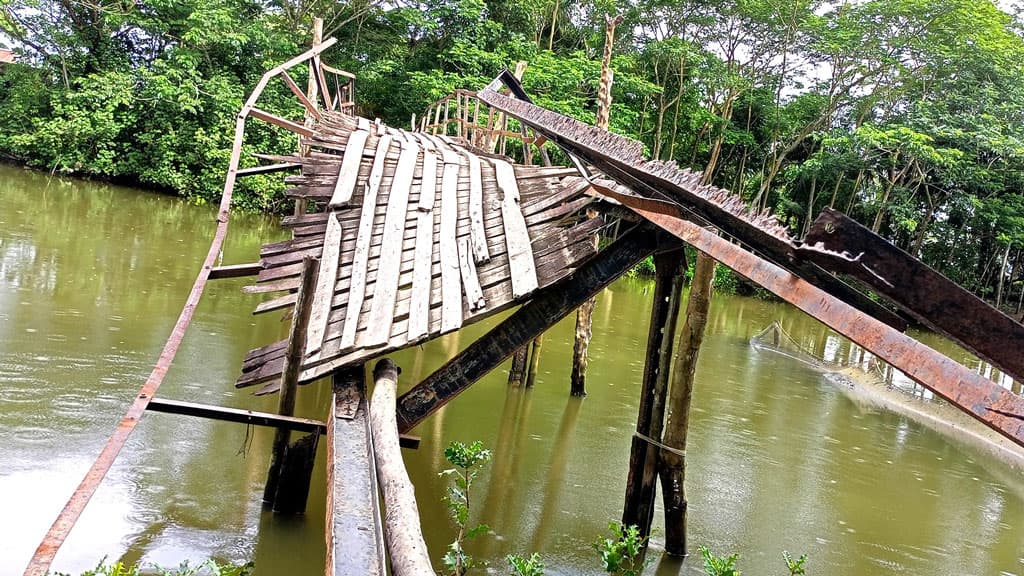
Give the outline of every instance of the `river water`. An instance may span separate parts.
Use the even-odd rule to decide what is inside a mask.
[[[856,352],[814,320],[783,304],[719,295],[713,305],[697,375],[688,461],[691,548],[705,544],[717,553],[738,552],[744,574],[783,574],[782,550],[808,554],[811,574],[1024,575],[1024,483],[1018,471],[905,418],[863,407],[819,373],[790,358],[751,348],[749,338],[777,319],[802,344],[829,358],[850,358]],[[150,193],[0,167],[0,575],[19,574],[40,538],[103,445],[158,355],[206,251],[214,225],[214,210]],[[441,499],[445,488],[443,448],[450,440],[483,441],[495,454],[474,485],[472,520],[492,527],[469,548],[485,564],[477,573],[503,574],[505,554],[539,552],[551,574],[600,574],[600,563],[592,544],[621,513],[630,438],[635,420],[652,286],[644,280],[621,280],[598,297],[586,399],[567,396],[573,319],[564,320],[546,335],[535,389],[508,389],[505,365],[416,428],[422,447],[404,453],[417,493],[428,546],[436,563],[454,534]],[[306,517],[280,519],[262,510],[260,499],[272,434],[267,430],[178,416],[153,414],[145,416],[57,558],[54,569],[78,573],[103,559],[171,565],[210,557],[237,562],[253,560],[261,576],[322,574],[324,481],[322,452]],[[256,398],[231,386],[246,350],[283,337],[287,327],[277,315],[251,316],[259,297],[240,294],[245,279],[212,281],[160,396],[272,412],[276,398]],[[396,356],[405,389],[497,322],[493,319]],[[261,243],[284,237],[272,219],[235,216],[224,253],[224,263],[253,261]],[[300,390],[298,415],[322,418],[328,399],[326,387],[313,385]],[[702,574],[695,558],[681,564],[651,555],[650,574]],[[660,533],[654,533],[651,552],[660,550]]]

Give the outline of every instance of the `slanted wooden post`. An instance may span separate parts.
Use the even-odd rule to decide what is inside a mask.
[[[588,359],[588,350],[592,335],[592,318],[597,296],[584,302],[577,312],[570,391],[572,396],[586,396],[586,388],[585,384]],[[602,63],[598,97],[598,109],[596,121],[596,126],[605,130],[609,128],[611,99],[611,87],[613,80],[613,74],[610,64],[614,39],[615,27],[622,19],[621,15],[614,18],[606,15],[606,39]]]
[[[684,324],[680,331],[676,362],[672,374],[669,401],[669,415],[662,442],[668,449],[661,450],[660,458],[661,464],[660,474],[665,514],[665,550],[669,555],[686,556],[686,523],[687,503],[685,493],[685,453],[687,442],[690,407],[695,369],[708,315],[713,277],[716,263],[710,256],[699,252],[696,260]]]
[[[377,363],[374,369],[374,389],[370,405],[370,419],[377,472],[383,497],[385,513],[385,536],[394,576],[435,576],[430,561],[422,534],[420,519],[413,488],[401,456],[396,416],[397,381],[400,370],[394,362],[386,358]]]
[[[650,441],[660,442],[664,423],[665,401],[671,366],[673,347],[682,293],[686,260],[683,248],[654,255],[656,275],[643,378],[636,428],[632,441],[622,524],[639,526],[642,536],[649,536],[653,518],[660,449]]]
[[[278,414],[285,416],[294,416],[298,382],[304,351],[304,347],[316,283],[318,264],[316,259],[306,256],[303,261],[299,292],[295,306],[282,375]],[[290,437],[290,430],[283,428],[277,428],[273,444],[271,464],[269,470],[263,498],[264,503],[275,503],[279,492],[278,486]],[[298,448],[292,453],[297,455]],[[290,488],[282,485],[281,489]],[[308,480],[305,487],[308,491]]]
[[[309,66],[310,71],[307,88],[307,98],[314,107],[319,108],[318,89],[318,85],[313,68],[315,65],[311,59]],[[312,45],[314,48],[323,42],[323,19],[314,17],[313,38]],[[307,199],[300,197],[296,197],[294,207],[294,216],[300,216],[306,213],[308,206]],[[311,112],[307,110],[304,116],[304,126],[308,128],[313,128],[315,121],[315,117]],[[300,137],[298,151],[299,155],[304,157],[309,155],[310,149]]]

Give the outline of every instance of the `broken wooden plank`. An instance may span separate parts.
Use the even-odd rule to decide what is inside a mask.
[[[328,218],[328,223],[320,258],[320,263],[318,271],[309,322],[309,328],[306,334],[305,353],[308,357],[319,357],[324,335],[329,318],[330,305],[335,289],[339,264],[342,239],[342,227],[336,213],[332,210]]]
[[[492,370],[521,347],[574,310],[583,302],[616,279],[657,248],[661,236],[652,225],[641,224],[626,233],[595,257],[584,264],[574,273],[572,282],[539,292],[516,312],[398,399],[398,424],[400,432],[408,431]]]
[[[384,158],[391,145],[391,137],[385,134],[378,142],[377,151],[364,194],[350,280],[350,301],[345,313],[345,324],[340,346],[343,350],[354,346],[358,319],[364,302],[368,259],[373,231],[373,219],[376,208],[377,198],[384,171]]]
[[[474,154],[466,152],[464,156],[468,161],[470,190],[469,191],[469,214],[471,225],[471,245],[474,261],[478,264],[487,262],[490,258],[487,247],[483,221],[484,208],[483,203],[483,194],[480,158]]]
[[[309,114],[318,120],[322,119],[322,115],[317,107],[299,87],[286,71],[282,71],[280,76],[282,79],[297,98]]]
[[[283,416],[278,414],[238,409],[191,402],[179,401],[156,397],[152,399],[147,407],[149,411],[180,415],[192,416],[215,420],[286,429],[301,432],[315,432],[326,433],[327,427],[325,423],[321,421],[291,416]]]
[[[457,155],[448,150],[442,150],[444,162],[442,180],[439,240],[440,248],[442,284],[442,334],[456,330],[462,326],[463,318],[461,271],[456,233],[458,216],[458,181],[460,168]]]
[[[464,238],[459,243],[459,260],[461,277],[465,290],[466,301],[470,310],[474,311],[486,305],[473,257],[472,251],[470,245],[472,239]]]
[[[273,114],[254,107],[249,110],[248,115],[285,129],[289,131],[300,135],[309,137],[314,135],[314,131],[310,128],[298,123],[282,118]]]
[[[414,170],[417,162],[418,148],[410,145],[402,141],[402,150],[397,168],[392,179],[384,225],[384,238],[381,247],[381,255],[378,265],[378,278],[369,314],[370,329],[365,333],[362,346],[373,347],[385,344],[390,336],[394,317],[394,306],[397,293],[403,238],[403,232]]]
[[[525,220],[520,207],[520,198],[514,170],[511,164],[502,160],[492,159],[490,163],[494,164],[497,183],[502,193],[501,210],[504,226],[504,235],[510,263],[513,298],[520,298],[536,290],[538,282],[532,247]]]
[[[363,151],[369,132],[360,130],[351,132],[341,165],[338,172],[335,187],[329,203],[330,208],[338,208],[348,205],[353,195],[357,180],[360,165],[362,161]]]
[[[210,270],[209,279],[220,279],[245,277],[257,275],[263,268],[262,263],[247,263],[215,267]]]
[[[269,165],[256,166],[247,168],[239,169],[237,172],[237,176],[242,177],[253,175],[267,174],[297,169],[303,166],[299,163],[290,162],[288,163],[281,163]]]

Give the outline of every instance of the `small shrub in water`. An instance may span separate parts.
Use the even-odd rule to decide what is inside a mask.
[[[544,565],[539,555],[535,553],[527,559],[522,557],[517,554],[509,554],[506,558],[511,568],[511,576],[544,576]]]
[[[453,477],[453,483],[449,488],[445,501],[452,519],[459,530],[455,541],[451,543],[443,561],[448,573],[454,576],[463,576],[474,564],[473,558],[464,551],[464,541],[487,532],[490,528],[484,523],[471,528],[467,527],[470,508],[470,488],[478,472],[478,467],[491,458],[491,451],[484,448],[479,440],[469,445],[459,442],[452,442],[445,450],[445,459],[456,468],[441,471],[440,475]]]
[[[741,572],[735,567],[735,563],[739,556],[738,554],[733,554],[727,557],[716,557],[707,547],[701,546],[699,550],[702,556],[706,576],[740,576]]]
[[[642,558],[646,538],[641,537],[637,526],[625,526],[616,522],[610,522],[609,527],[613,537],[600,539],[594,544],[594,548],[599,552],[606,572],[618,576],[640,576],[645,564]]]
[[[806,574],[804,566],[808,558],[806,554],[801,555],[800,557],[794,560],[788,551],[784,551],[782,555],[791,576],[803,575]]]

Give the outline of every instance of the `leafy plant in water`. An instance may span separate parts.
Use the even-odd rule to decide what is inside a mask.
[[[509,554],[506,558],[511,568],[511,576],[544,576],[544,565],[539,555],[534,553],[528,559],[516,554]]]
[[[782,555],[791,576],[803,575],[806,573],[804,566],[808,558],[806,554],[803,554],[798,558],[794,560],[788,551],[783,551]]]
[[[617,522],[609,522],[609,528],[613,537],[600,539],[594,544],[594,548],[598,551],[604,564],[604,568],[607,573],[619,576],[639,576],[645,565],[642,555],[646,538],[641,537],[637,526],[625,526]]]
[[[492,454],[490,450],[484,448],[480,440],[469,445],[459,442],[452,442],[445,450],[445,459],[455,467],[439,473],[443,476],[450,476],[454,479],[445,498],[452,520],[458,528],[458,535],[443,558],[444,564],[449,574],[456,576],[463,576],[474,564],[473,558],[464,551],[464,543],[466,539],[473,538],[488,531],[489,527],[483,523],[471,528],[467,526],[471,502],[470,489],[473,481],[477,475],[479,466],[489,460]]]
[[[82,573],[81,576],[140,576],[154,573],[160,576],[249,576],[254,566],[252,562],[239,565],[231,564],[221,564],[213,560],[194,566],[190,565],[187,561],[183,562],[176,568],[165,568],[157,566],[151,566],[154,572],[146,571],[139,565],[128,566],[120,562],[107,564],[105,557],[95,568]],[[66,573],[56,573],[52,576],[72,576]]]
[[[739,556],[738,554],[733,554],[727,557],[716,557],[706,546],[701,546],[699,550],[703,559],[705,574],[708,576],[740,576],[741,572],[735,567],[735,563]]]

